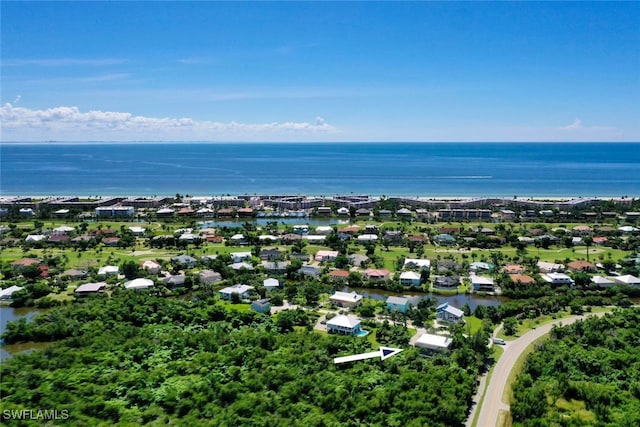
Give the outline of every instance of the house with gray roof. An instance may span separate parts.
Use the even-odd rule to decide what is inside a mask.
[[[464,321],[464,312],[456,307],[451,306],[447,303],[443,303],[436,308],[436,317],[441,320],[446,322],[457,323]]]
[[[389,310],[394,311],[398,311],[406,314],[410,307],[411,306],[410,301],[406,298],[394,296],[389,296],[386,301],[386,305]]]

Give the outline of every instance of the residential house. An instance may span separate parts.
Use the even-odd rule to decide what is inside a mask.
[[[568,285],[572,286],[574,283],[572,279],[567,275],[563,273],[549,273],[541,275],[542,279],[548,283],[554,285]]]
[[[148,260],[142,263],[142,269],[147,271],[148,273],[153,274],[158,274],[161,270],[162,266],[158,263],[152,260]]]
[[[74,294],[79,297],[84,296],[90,295],[94,295],[102,293],[106,290],[107,284],[104,282],[100,282],[96,283],[89,283],[83,284],[79,286],[75,289]]]
[[[358,306],[362,302],[363,296],[358,294],[355,292],[345,292],[337,291],[332,295],[330,297],[330,302],[335,305],[340,307],[352,309]]]
[[[136,290],[144,290],[149,289],[155,286],[155,284],[152,280],[144,278],[137,278],[132,280],[128,281],[124,284],[125,289]]]
[[[230,264],[227,266],[232,269],[237,271],[241,270],[254,271],[255,269],[253,265],[244,261],[243,262],[239,262]]]
[[[389,310],[394,311],[398,311],[406,314],[409,309],[411,305],[409,300],[406,298],[393,296],[389,296],[386,301],[386,305]]]
[[[231,258],[234,263],[251,260],[252,256],[251,252],[235,252],[230,254]]]
[[[454,261],[450,260],[438,260],[436,266],[436,270],[437,268],[438,273],[443,273],[449,271],[457,272],[461,270],[461,265],[458,263]]]
[[[388,230],[384,233],[383,238],[383,240],[385,244],[396,246],[399,246],[403,244],[403,232],[398,230]]]
[[[260,300],[253,301],[251,304],[251,309],[257,312],[262,313],[270,313],[271,307],[269,300],[270,299],[258,299]]]
[[[357,242],[363,244],[376,242],[378,240],[378,236],[374,234],[364,234],[357,236]]]
[[[90,273],[86,270],[78,269],[68,269],[70,270],[65,270],[62,274],[63,276],[67,276],[73,280],[77,280],[86,278],[89,274]]]
[[[101,276],[106,276],[117,275],[119,272],[119,267],[117,266],[112,266],[108,265],[103,267],[98,270],[97,274]]]
[[[437,276],[434,278],[433,287],[437,289],[441,289],[448,290],[457,289],[460,285],[460,276],[456,275],[452,275],[450,276]]]
[[[469,267],[470,271],[476,272],[480,271],[481,272],[486,272],[490,271],[494,268],[493,264],[492,264],[485,262],[472,262]]]
[[[326,325],[328,333],[335,333],[345,335],[357,335],[361,333],[361,324],[360,319],[355,316],[351,315],[338,315],[327,321]]]
[[[319,250],[316,254],[315,259],[316,261],[323,262],[327,262],[334,261],[337,256],[339,255],[339,251],[325,250]]]
[[[332,234],[334,230],[333,229],[331,226],[319,226],[315,228],[315,233],[318,235],[328,235]]]
[[[218,272],[212,271],[214,270],[204,269],[206,270],[201,270],[198,274],[199,280],[201,283],[206,284],[208,285],[222,280],[222,275]]]
[[[373,269],[369,268],[364,270],[363,273],[366,279],[375,282],[385,282],[389,281],[390,277],[390,271],[386,269]]]
[[[538,261],[537,266],[541,274],[542,273],[558,273],[563,272],[565,268],[564,265],[560,264],[542,261]]]
[[[350,274],[350,272],[346,270],[334,270],[329,273],[330,280],[335,283],[338,282],[347,282]]]
[[[4,289],[0,290],[0,300],[9,301],[11,301],[13,293],[19,291],[23,289],[24,288],[16,285],[14,285]]]
[[[414,346],[423,350],[428,354],[439,352],[444,353],[448,352],[451,345],[453,341],[451,337],[441,336],[432,334],[424,333],[416,340]]]
[[[399,280],[401,285],[406,286],[420,286],[421,282],[421,274],[413,271],[405,271],[400,274]]]
[[[431,264],[430,260],[426,259],[421,259],[405,258],[403,266],[404,269],[411,269],[430,270]]]
[[[349,209],[345,207],[340,207],[342,208],[337,209],[337,214],[340,216],[348,216],[350,213]]]
[[[464,312],[456,307],[451,306],[447,303],[443,303],[436,308],[436,317],[441,320],[446,322],[457,323],[464,321]]]
[[[624,275],[620,276],[614,276],[613,279],[619,284],[636,287],[640,286],[640,278],[630,275]]]
[[[17,271],[20,271],[24,269],[33,265],[40,265],[41,261],[37,259],[33,258],[22,258],[12,263],[12,268]]]
[[[263,281],[264,288],[265,287],[268,292],[277,289],[279,289],[280,285],[279,281],[277,279],[273,278],[268,278]]]
[[[320,268],[310,265],[304,265],[297,271],[298,275],[300,275],[307,276],[316,278],[320,276],[321,272]]]
[[[472,275],[468,277],[470,281],[474,290],[475,291],[494,292],[495,288],[495,284],[492,278],[475,275]]]
[[[103,206],[95,208],[95,214],[97,218],[104,218],[133,217],[135,213],[135,208],[132,206]]]
[[[396,211],[396,213],[398,217],[409,218],[412,216],[412,211],[406,208],[401,208]]]
[[[225,288],[219,291],[219,295],[221,299],[227,300],[231,300],[234,294],[238,295],[240,299],[244,299],[248,298],[249,294],[254,288],[253,286],[237,284],[232,286]]]
[[[582,260],[577,260],[568,263],[567,266],[570,271],[577,272],[595,272],[597,269],[595,265],[589,262]]]
[[[521,274],[525,272],[525,267],[521,265],[517,264],[508,264],[510,265],[505,265],[502,269],[502,271],[510,275]]]
[[[323,244],[326,239],[326,236],[322,235],[304,235],[303,234],[302,239],[307,241],[311,244]]]
[[[438,245],[446,246],[447,245],[455,245],[456,241],[455,237],[449,234],[439,234],[434,237],[434,242]]]
[[[178,267],[183,268],[192,268],[196,266],[197,264],[197,259],[194,258],[190,256],[183,254],[178,256],[171,258],[171,263]]]
[[[601,287],[612,287],[617,285],[616,281],[610,278],[601,276],[594,276],[591,278],[591,282],[595,285]]]
[[[290,263],[288,263],[284,261],[270,261],[265,263],[264,263],[263,267],[266,272],[274,274],[281,274],[285,273],[289,264]]]
[[[259,258],[263,261],[275,261],[283,259],[283,254],[280,250],[276,249],[265,249],[261,251],[260,250]]]
[[[516,284],[526,285],[533,284],[535,283],[535,279],[532,277],[528,275],[524,274],[510,274],[511,281]]]
[[[348,258],[349,264],[353,265],[355,267],[362,267],[368,263],[369,261],[369,257],[365,255],[361,254],[352,254],[348,256]]]

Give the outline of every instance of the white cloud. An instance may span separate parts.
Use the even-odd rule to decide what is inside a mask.
[[[588,126],[584,124],[581,119],[577,118],[570,124],[565,126],[558,127],[558,136],[561,138],[567,137],[576,140],[588,140],[597,141],[614,139],[618,139],[622,137],[622,132],[618,128],[611,126]]]
[[[572,130],[583,129],[582,122],[580,119],[576,118],[572,124],[565,126],[561,127],[562,130]]]
[[[144,140],[166,141],[171,140],[204,141],[231,141],[320,140],[328,134],[337,132],[336,128],[330,125],[321,117],[317,117],[315,123],[301,122],[279,122],[252,124],[235,122],[197,121],[190,118],[162,118],[138,116],[125,112],[114,112],[94,110],[85,112],[76,107],[61,106],[44,110],[37,110],[15,106],[7,102],[0,109],[0,121],[5,141],[54,140],[71,141],[96,140],[111,141]]]

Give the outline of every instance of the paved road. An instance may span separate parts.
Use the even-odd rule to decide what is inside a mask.
[[[504,352],[497,362],[487,386],[485,396],[476,425],[479,427],[493,427],[497,425],[500,410],[509,410],[509,405],[501,400],[506,386],[507,379],[515,364],[518,358],[526,348],[537,339],[550,332],[553,326],[558,324],[567,325],[573,323],[579,319],[584,319],[586,316],[572,316],[567,318],[561,319],[538,327],[526,333],[520,337],[512,341],[508,341],[504,348]],[[600,316],[605,313],[597,313],[593,314],[587,314]],[[471,422],[473,415],[472,413],[470,421]]]

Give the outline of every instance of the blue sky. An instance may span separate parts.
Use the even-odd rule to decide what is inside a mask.
[[[1,6],[1,114],[3,140],[197,140],[226,141],[640,141],[640,4],[633,2],[276,2],[233,3],[229,2],[2,2]]]

